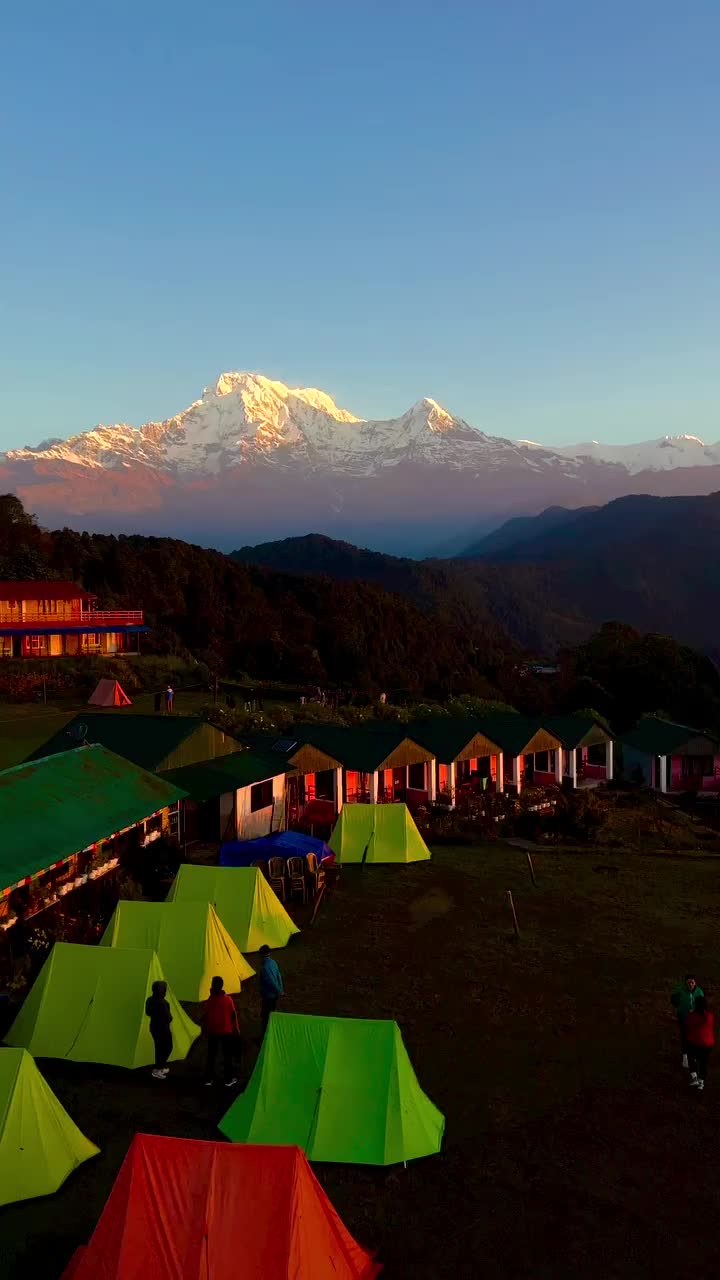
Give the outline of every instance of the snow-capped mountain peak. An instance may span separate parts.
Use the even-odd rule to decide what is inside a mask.
[[[535,514],[547,508],[595,505],[638,491],[658,494],[710,492],[720,488],[720,448],[690,434],[664,437],[638,444],[604,445],[595,441],[556,448],[487,434],[426,396],[398,416],[381,419],[358,417],[319,388],[291,386],[250,371],[226,371],[205,389],[201,397],[173,416],[139,426],[101,424],[64,440],[56,438],[52,423],[42,425],[42,442],[0,455],[5,490],[15,490],[43,522],[103,530],[165,533],[227,546],[316,530],[386,550],[430,549],[454,537],[483,522],[486,529],[516,514]]]
[[[295,472],[309,471],[362,476],[377,474],[405,463],[444,467],[476,473],[553,471],[571,478],[589,464],[622,468],[629,474],[720,464],[720,445],[707,445],[695,435],[668,436],[638,444],[606,445],[593,441],[551,449],[535,442],[490,436],[457,417],[429,396],[418,400],[400,417],[377,420],[362,418],[339,406],[329,394],[317,388],[292,387],[254,372],[230,371],[222,373],[187,409],[161,422],[151,421],[138,428],[126,424],[100,425],[66,440],[48,439],[38,446],[11,450],[6,456],[11,463],[62,464],[108,470],[140,466],[176,475],[211,476],[250,464],[270,465]]]

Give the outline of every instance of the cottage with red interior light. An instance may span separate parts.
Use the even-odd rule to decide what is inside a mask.
[[[636,781],[662,793],[720,793],[720,745],[717,740],[701,730],[648,715],[621,738],[625,778],[630,781]]]
[[[140,634],[147,631],[142,610],[97,609],[97,598],[72,582],[36,581],[11,581],[0,581],[0,657],[40,658],[96,654],[101,655],[138,651]]]

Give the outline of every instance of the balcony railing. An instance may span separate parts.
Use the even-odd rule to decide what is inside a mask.
[[[122,626],[143,624],[144,615],[142,610],[95,610],[46,612],[27,608],[23,611],[16,609],[0,609],[0,626],[32,627],[34,625],[47,629],[56,626],[60,628],[75,627],[93,630],[93,626],[117,625]]]
[[[81,625],[90,625],[94,623],[98,625],[118,624],[123,625],[142,624],[144,615],[142,610],[84,610],[80,616]]]

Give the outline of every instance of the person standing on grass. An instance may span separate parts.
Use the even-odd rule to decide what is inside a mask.
[[[709,1057],[715,1043],[715,1016],[709,1008],[706,998],[702,995],[696,997],[693,1010],[686,1016],[686,1035],[691,1073],[690,1084],[702,1091],[705,1086]]]
[[[207,1069],[205,1085],[209,1087],[214,1083],[215,1067],[218,1051],[222,1051],[225,1087],[231,1087],[238,1083],[233,1068],[233,1054],[234,1040],[240,1035],[236,1008],[231,996],[224,991],[224,984],[221,975],[212,978],[210,994],[205,1011],[204,1023],[207,1036]]]
[[[265,944],[260,948],[261,964],[259,979],[261,1002],[261,1018],[262,1038],[265,1034],[270,1015],[277,1007],[280,997],[284,995],[284,987],[281,971],[276,961],[271,957],[269,945]]]
[[[165,693],[165,697],[166,713],[172,713],[173,709],[174,695],[174,690],[171,684],[168,682]]]
[[[688,1050],[686,1035],[686,1021],[688,1016],[694,1009],[696,999],[704,996],[703,990],[698,984],[694,974],[686,974],[682,984],[677,987],[670,997],[672,1005],[676,1014],[680,1036],[683,1068],[687,1069],[689,1065]]]
[[[173,1041],[171,1029],[172,1016],[169,1004],[166,998],[167,984],[163,981],[155,981],[152,986],[152,994],[146,999],[145,1012],[150,1021],[150,1031],[155,1047],[155,1067],[152,1073],[153,1078],[163,1080],[167,1078],[169,1071],[167,1064],[173,1048]]]

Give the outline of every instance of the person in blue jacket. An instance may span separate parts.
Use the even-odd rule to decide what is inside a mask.
[[[280,997],[284,995],[284,988],[282,976],[279,966],[270,954],[270,947],[265,943],[260,949],[261,963],[259,978],[261,1001],[261,1025],[263,1038],[267,1027],[270,1015],[277,1007]]]

